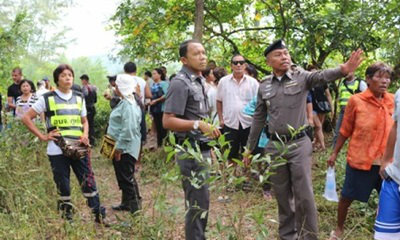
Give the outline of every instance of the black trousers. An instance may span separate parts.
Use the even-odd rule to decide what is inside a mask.
[[[185,204],[187,211],[185,218],[185,240],[205,240],[205,234],[208,218],[208,213],[210,201],[209,185],[204,182],[209,178],[209,173],[205,163],[198,162],[198,161],[191,158],[183,159],[179,159],[182,153],[178,153],[176,157],[178,165],[183,176],[182,184],[185,195]],[[211,158],[211,150],[202,151],[204,162],[207,158]],[[193,186],[192,181],[197,183],[200,186]],[[196,177],[196,181],[192,179]]]
[[[224,133],[226,133],[226,141],[230,141],[230,145],[231,147],[229,155],[229,159],[240,159],[239,153],[243,152],[247,142],[250,131],[250,127],[243,129],[241,124],[239,124],[239,128],[238,130],[230,128],[225,125],[223,129]]]
[[[161,113],[152,113],[153,119],[155,122],[155,124],[157,132],[157,146],[159,147],[162,145],[163,141],[163,140],[166,136],[167,132],[166,129],[164,129],[162,124],[163,112],[159,112]]]
[[[86,157],[79,160],[73,160],[62,155],[58,155],[54,156],[49,156],[50,161],[53,174],[53,179],[56,184],[59,195],[60,193],[59,208],[64,209],[64,205],[71,205],[71,201],[70,178],[70,169],[71,167],[76,176],[78,180],[82,190],[83,194],[87,200],[87,204],[92,210],[93,214],[100,214],[105,218],[105,208],[100,205],[99,195],[97,191],[96,184],[94,177],[94,174],[92,170],[90,159]]]
[[[113,160],[113,164],[119,188],[122,192],[122,197],[121,204],[130,208],[134,211],[135,210],[140,209],[141,198],[140,195],[138,185],[134,176],[136,159],[128,154],[122,154],[120,161]]]
[[[95,131],[94,120],[96,112],[96,111],[95,107],[87,107],[87,116],[89,128],[89,140],[91,145],[94,145],[95,143]]]

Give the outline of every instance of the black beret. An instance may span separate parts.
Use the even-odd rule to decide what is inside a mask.
[[[273,50],[280,49],[287,49],[287,48],[283,40],[282,39],[278,39],[280,40],[277,40],[271,44],[265,49],[264,54],[265,58],[268,54],[269,53],[273,51]]]

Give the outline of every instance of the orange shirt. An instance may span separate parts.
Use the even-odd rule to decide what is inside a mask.
[[[345,110],[344,116],[340,131],[341,134],[346,137],[350,137],[347,155],[347,161],[351,167],[362,170],[370,170],[372,163],[377,159],[382,157],[386,147],[388,136],[394,122],[392,118],[392,115],[394,111],[394,95],[386,92],[381,99],[377,99],[369,89],[361,93],[353,95],[349,100]]]

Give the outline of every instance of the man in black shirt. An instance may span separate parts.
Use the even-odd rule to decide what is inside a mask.
[[[18,67],[17,67],[12,70],[12,78],[14,82],[13,84],[8,87],[8,91],[7,93],[8,99],[7,97],[8,106],[11,111],[12,109],[15,115],[15,111],[16,105],[15,106],[16,99],[23,93],[21,93],[19,85],[22,79],[22,69]]]
[[[95,104],[97,101],[97,89],[95,85],[89,84],[89,78],[87,74],[83,74],[80,78],[82,82],[82,93],[85,99],[85,101],[87,112],[87,116],[89,127],[89,135],[90,145],[94,145],[95,141],[94,132],[94,117],[96,113]]]

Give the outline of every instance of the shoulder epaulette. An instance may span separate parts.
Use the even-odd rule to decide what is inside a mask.
[[[273,75],[272,74],[265,77],[265,78],[261,80],[261,84],[262,83],[266,81],[272,82],[270,81],[272,81],[272,77]]]

